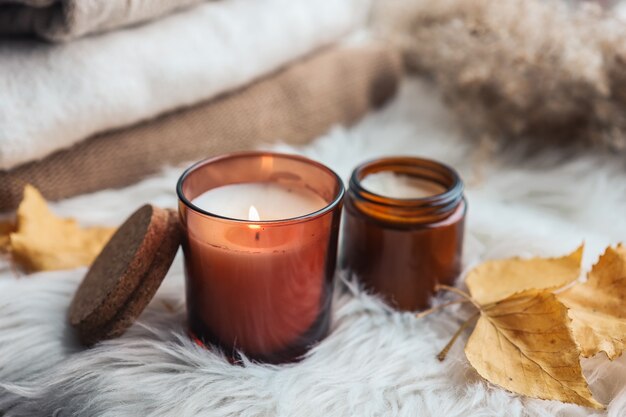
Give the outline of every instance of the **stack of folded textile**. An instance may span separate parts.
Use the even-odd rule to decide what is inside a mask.
[[[37,186],[49,200],[132,183],[160,169],[164,165],[199,159],[220,152],[242,149],[273,140],[302,143],[321,134],[336,123],[349,124],[391,97],[397,88],[401,66],[397,54],[387,46],[361,42],[357,47],[342,40],[360,28],[368,11],[368,0],[157,0],[148,2],[137,0],[0,0],[0,196],[0,211],[13,209],[19,201],[25,182]]]

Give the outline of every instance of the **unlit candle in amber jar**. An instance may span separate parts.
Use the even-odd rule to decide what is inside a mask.
[[[369,290],[380,294],[389,304],[402,310],[417,310],[427,307],[436,283],[452,284],[460,271],[466,206],[461,179],[452,169],[435,161],[417,158],[398,157],[381,159],[358,166],[352,175],[345,205],[344,238],[341,260],[342,266],[357,276]]]

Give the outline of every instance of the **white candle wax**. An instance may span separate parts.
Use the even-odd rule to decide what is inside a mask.
[[[445,192],[446,190],[442,185],[428,180],[412,177],[405,175],[399,175],[393,172],[387,171],[382,171],[368,175],[360,181],[361,186],[368,191],[383,196],[398,199],[413,199],[429,197],[435,195]]]
[[[320,210],[327,205],[326,201],[312,191],[302,187],[293,187],[271,182],[260,182],[256,183],[245,183],[226,185],[209,190],[195,198],[192,203],[203,210],[213,214],[234,219],[249,220],[275,220],[286,219],[303,216]]]

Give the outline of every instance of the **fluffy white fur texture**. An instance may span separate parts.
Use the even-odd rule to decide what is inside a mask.
[[[243,85],[315,49],[336,41],[357,27],[367,9],[368,0],[226,0],[206,3],[144,25],[81,39],[64,45],[51,45],[33,41],[2,41],[0,45],[0,170],[45,156],[54,151],[71,145],[93,134],[135,123],[183,106],[192,105]]]
[[[9,416],[247,416],[444,416],[448,417],[597,416],[623,417],[626,413],[626,359],[610,362],[601,355],[583,363],[595,396],[609,407],[605,413],[556,402],[524,398],[507,392],[482,380],[466,361],[462,350],[467,334],[462,337],[442,364],[435,357],[470,311],[458,306],[422,320],[387,309],[374,297],[360,291],[354,283],[338,287],[331,334],[299,363],[277,367],[251,363],[233,367],[217,352],[196,347],[185,335],[182,265],[179,257],[151,305],[126,335],[86,351],[77,346],[66,322],[66,308],[84,270],[36,274],[15,279],[7,269],[0,279],[0,408]],[[299,152],[328,164],[346,178],[356,164],[373,157],[392,154],[421,155],[442,160],[458,168],[466,181],[469,204],[465,260],[466,269],[482,260],[518,255],[558,255],[573,249],[584,240],[588,248],[584,263],[589,266],[605,246],[626,238],[626,176],[623,159],[609,155],[581,155],[564,158],[557,153],[545,153],[523,163],[514,152],[484,160],[469,141],[465,141],[430,86],[410,80],[394,103],[351,129],[337,128],[305,149],[281,148]],[[117,223],[143,202],[175,206],[174,184],[181,169],[168,169],[161,175],[120,191],[106,191],[53,204],[58,213],[75,216],[85,223]]]

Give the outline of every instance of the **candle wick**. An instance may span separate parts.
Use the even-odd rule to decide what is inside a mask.
[[[257,240],[257,242],[260,238],[260,233],[257,231],[255,235],[255,240]]]

